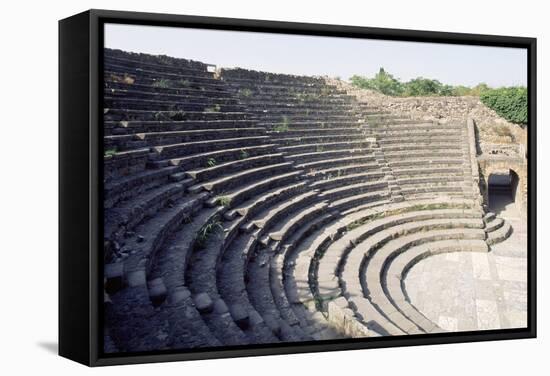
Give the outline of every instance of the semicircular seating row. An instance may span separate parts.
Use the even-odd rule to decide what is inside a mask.
[[[471,190],[467,143],[460,125],[440,126],[382,112],[365,105],[320,78],[274,74],[236,69],[210,73],[209,66],[199,62],[105,49],[104,69],[104,169],[105,351],[139,351],[269,343],[431,332],[439,329],[412,307],[400,282],[410,266],[429,254],[454,251],[487,251],[487,243],[501,241],[511,232],[508,224],[492,215],[484,216]]]

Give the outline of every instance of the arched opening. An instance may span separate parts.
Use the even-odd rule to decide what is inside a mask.
[[[489,210],[498,214],[504,210],[508,211],[511,210],[515,211],[519,208],[515,205],[519,203],[519,192],[518,188],[519,182],[519,177],[513,170],[507,169],[492,172],[489,176],[488,181],[488,200]]]

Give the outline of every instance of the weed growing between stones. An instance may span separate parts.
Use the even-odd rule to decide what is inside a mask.
[[[198,233],[194,244],[196,249],[204,249],[209,239],[214,235],[218,233],[223,230],[221,223],[220,217],[217,215],[212,218],[212,220],[201,228]]]
[[[211,157],[212,158],[208,158],[206,162],[207,167],[213,167],[217,165],[217,163],[216,159]]]
[[[289,126],[290,122],[288,117],[283,115],[281,123],[274,127],[274,131],[277,132],[285,132],[289,130]]]
[[[220,112],[221,110],[221,106],[219,104],[215,104],[215,105],[210,107],[206,107],[204,110],[204,112]]]
[[[245,150],[241,150],[239,155],[240,159],[245,159],[249,157],[249,153]]]
[[[152,87],[161,88],[168,88],[170,87],[170,83],[169,80],[165,79],[160,79],[156,81],[152,84]]]
[[[116,154],[117,150],[117,148],[115,147],[113,148],[111,148],[104,151],[104,157],[110,157]]]
[[[252,91],[250,89],[246,88],[239,90],[239,95],[246,98],[250,97],[252,95]]]
[[[224,207],[229,208],[231,204],[231,198],[227,196],[221,196],[217,198],[216,203],[219,205]]]

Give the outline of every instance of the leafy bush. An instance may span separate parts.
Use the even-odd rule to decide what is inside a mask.
[[[524,125],[527,124],[528,114],[528,110],[527,89],[523,87],[511,87],[505,88],[494,89],[483,92],[480,96],[481,101],[487,106],[495,111],[499,115],[511,122]]]
[[[403,91],[403,84],[398,80],[384,70],[384,68],[380,68],[379,72],[372,79],[355,75],[350,78],[352,84],[356,86],[364,89],[368,89],[378,91],[386,95],[397,96],[402,95]]]

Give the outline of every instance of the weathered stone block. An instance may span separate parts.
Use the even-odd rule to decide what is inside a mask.
[[[150,299],[154,306],[159,306],[166,300],[167,294],[167,289],[162,278],[157,278],[152,280],[148,282],[149,291],[149,295]]]
[[[105,283],[105,288],[108,293],[113,293],[121,289],[124,285],[124,264],[121,262],[115,263],[105,265],[104,271]]]
[[[213,311],[214,305],[213,301],[207,293],[200,293],[194,297],[194,299],[195,305],[198,311],[202,313],[209,313]]]
[[[232,305],[230,309],[230,312],[232,317],[235,322],[241,329],[246,329],[249,325],[249,316],[247,311],[240,305]]]

